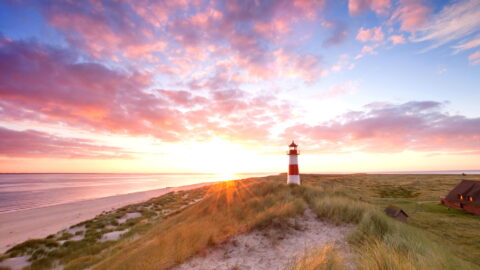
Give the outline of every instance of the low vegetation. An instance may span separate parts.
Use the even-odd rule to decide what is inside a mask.
[[[319,248],[308,252],[305,256],[300,258],[296,260],[290,270],[325,270],[346,269],[346,265],[342,256],[339,251],[334,248],[334,247],[330,245],[325,247]]]
[[[446,194],[459,180],[456,176],[402,175],[302,175],[303,186],[289,186],[284,183],[285,177],[281,175],[240,181],[231,181],[196,190],[168,194],[141,204],[131,205],[102,215],[92,220],[75,225],[73,229],[84,228],[84,230],[67,230],[43,239],[27,241],[9,250],[3,257],[13,257],[27,254],[31,256],[32,264],[28,269],[47,269],[56,264],[63,265],[65,269],[168,269],[183,262],[195,254],[199,254],[237,234],[273,226],[280,228],[309,208],[321,219],[336,224],[356,224],[355,228],[348,238],[357,269],[480,269],[480,231],[480,218],[460,211],[449,209],[438,204],[439,197]],[[310,251],[291,265],[291,270],[310,269],[344,269],[348,263],[339,251],[332,246]],[[408,224],[401,223],[385,215],[382,211],[384,207],[391,204],[399,205],[410,215]],[[107,232],[127,230],[118,240],[101,242]],[[139,217],[120,222],[129,213],[142,213]],[[77,237],[82,240],[69,240]]]
[[[85,264],[86,258],[97,258],[98,254],[121,241],[126,241],[144,233],[157,224],[160,223],[169,216],[174,215],[194,202],[202,198],[206,191],[206,187],[194,190],[171,193],[150,200],[143,203],[129,205],[110,212],[106,212],[90,220],[85,221],[70,227],[70,228],[49,236],[44,239],[35,239],[26,241],[9,249],[0,259],[0,261],[5,259],[27,255],[31,264],[27,269],[49,269],[57,265],[64,265],[66,269],[83,269],[90,264]],[[117,239],[110,240],[101,238],[105,235],[113,232],[125,232]],[[138,214],[136,218],[126,219],[132,213]],[[122,218],[126,220],[120,224]]]

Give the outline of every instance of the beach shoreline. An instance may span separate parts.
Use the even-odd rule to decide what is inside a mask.
[[[131,204],[138,203],[175,191],[189,190],[213,184],[216,182],[205,182],[196,184],[174,187],[169,187],[145,191],[124,194],[94,199],[71,202],[67,203],[9,212],[0,213],[0,253],[3,253],[12,247],[29,239],[43,238],[50,235],[86,220],[91,219],[105,211],[109,211],[115,209]]]

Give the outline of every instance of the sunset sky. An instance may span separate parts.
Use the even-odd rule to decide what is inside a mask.
[[[0,0],[0,172],[286,172],[288,160],[285,153],[292,138],[300,145],[300,172],[340,172],[480,169],[480,0],[445,1],[435,0],[300,0],[252,1],[240,0],[218,1],[189,0],[47,1]]]

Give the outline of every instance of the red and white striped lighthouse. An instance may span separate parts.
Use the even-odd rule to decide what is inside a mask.
[[[300,179],[298,165],[298,157],[299,153],[297,150],[297,145],[296,145],[293,140],[292,142],[289,146],[289,153],[288,151],[289,159],[289,168],[287,180],[287,184],[296,184],[300,185]]]

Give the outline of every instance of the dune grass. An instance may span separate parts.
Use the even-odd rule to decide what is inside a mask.
[[[337,189],[333,192],[323,192],[317,187],[314,193],[311,187],[301,186],[296,189],[303,189],[302,193],[311,208],[318,216],[336,224],[349,223],[357,224],[356,229],[349,235],[348,239],[356,258],[355,262],[357,269],[433,269],[480,269],[477,265],[466,261],[453,254],[451,249],[430,238],[421,230],[412,226],[397,221],[385,215],[372,204],[353,199]],[[319,264],[318,269],[343,269],[337,258],[335,265],[328,268],[329,263],[321,254],[308,256],[305,261],[313,261],[312,265],[324,261],[324,264]],[[316,269],[307,267],[302,269]],[[303,261],[300,265],[305,265]]]
[[[254,182],[246,183],[235,181],[215,185],[206,199],[165,222],[138,239],[124,246],[119,250],[113,251],[111,256],[93,267],[93,269],[167,269],[208,248],[224,241],[233,235],[249,231],[255,228],[264,228],[270,226],[282,226],[288,218],[298,215],[304,212],[306,204],[302,198],[298,198],[293,195],[290,188],[285,185]]]
[[[357,224],[356,229],[348,238],[356,259],[355,263],[359,269],[479,269],[475,265],[455,256],[448,247],[438,243],[420,230],[409,225],[398,222],[386,216],[373,205],[365,200],[354,199],[343,191],[335,188],[316,186],[307,183],[303,186],[289,186],[272,182],[253,182],[232,182],[215,187],[215,191],[206,200],[171,219],[149,232],[144,236],[110,254],[108,258],[93,267],[93,269],[167,269],[184,261],[195,254],[201,253],[211,246],[224,241],[235,234],[246,232],[252,229],[280,225],[288,218],[301,214],[306,207],[310,207],[319,217],[336,224],[347,223]],[[345,264],[339,256],[331,255],[332,251],[322,253],[322,251],[307,256],[291,267],[295,269],[343,269]]]
[[[296,260],[291,267],[290,270],[341,270],[346,269],[346,265],[343,257],[339,251],[335,249],[332,245],[308,251],[306,255]]]
[[[118,242],[127,241],[131,238],[144,233],[170,215],[173,215],[187,206],[193,201],[200,199],[204,196],[206,188],[200,188],[194,190],[169,193],[142,203],[129,205],[110,212],[106,212],[90,220],[85,221],[70,227],[75,229],[82,226],[83,230],[75,232],[76,235],[82,235],[81,240],[76,241],[70,240],[74,235],[66,230],[48,236],[44,239],[34,239],[26,241],[9,249],[0,259],[0,261],[10,258],[26,255],[30,257],[31,264],[26,270],[50,269],[56,264],[64,265],[66,269],[83,269],[93,262],[85,258],[96,258],[97,261],[102,257],[98,255],[106,249],[116,245]],[[101,242],[100,240],[104,234],[115,231],[127,231],[118,240]],[[118,220],[129,213],[141,213],[140,217],[126,220],[126,222],[119,224]],[[168,209],[168,213],[161,212]]]
[[[461,211],[443,206],[439,203],[440,197],[444,196],[463,179],[468,180],[480,180],[480,175],[469,175],[465,176],[457,175],[379,175],[359,174],[357,175],[302,175],[302,180],[306,185],[311,186],[329,193],[335,193],[353,200],[357,203],[364,202],[380,212],[387,206],[392,204],[400,207],[409,214],[408,224],[413,227],[421,229],[422,234],[444,246],[453,247],[449,250],[458,257],[471,262],[476,265],[480,265],[480,229],[480,217]],[[387,196],[382,190],[403,190],[408,189],[414,196],[401,196],[391,193]]]

